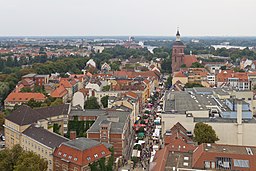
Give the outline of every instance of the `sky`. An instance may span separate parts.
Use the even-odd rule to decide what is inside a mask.
[[[256,36],[256,24],[255,20],[256,14],[256,0],[0,0],[0,36],[174,36],[178,26],[182,36]]]

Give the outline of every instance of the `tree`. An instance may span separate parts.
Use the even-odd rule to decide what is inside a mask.
[[[31,88],[27,87],[22,87],[24,88],[21,88],[20,92],[32,92]]]
[[[214,142],[219,140],[219,139],[216,134],[215,130],[213,130],[213,129],[210,125],[200,122],[196,124],[194,130],[195,137],[194,138],[195,141],[199,143],[197,144],[208,143],[216,143]]]
[[[58,98],[49,105],[51,106],[57,106],[63,104],[63,100],[60,98]]]
[[[167,79],[166,84],[165,82],[166,87],[170,87],[172,84],[172,76],[170,74],[169,77]]]
[[[25,171],[23,170],[30,171],[34,171],[38,170],[42,171],[46,171],[47,169],[48,162],[44,159],[40,158],[39,156],[32,152],[23,152],[18,158],[18,160],[15,166],[14,167],[14,171]]]
[[[182,63],[181,68],[186,68],[187,67],[186,64],[183,64]]]
[[[90,96],[92,97],[88,97],[90,98],[86,101],[85,100],[85,104],[84,108],[87,109],[98,109],[101,107],[99,105],[96,97]]]
[[[235,67],[234,70],[234,72],[245,72],[245,71],[237,67]]]
[[[23,170],[30,171],[36,171],[34,170],[46,171],[48,163],[47,162],[45,159],[41,159],[39,156],[32,152],[27,152],[23,150],[20,146],[21,145],[16,145],[11,149],[7,149],[0,151],[0,170],[3,171],[25,171]]]
[[[105,91],[103,92],[108,91],[110,90],[110,85],[105,85],[107,86],[103,86],[102,91]]]
[[[25,104],[31,107],[32,108],[36,108],[41,107],[42,102],[35,101],[34,99],[31,99]]]
[[[204,64],[203,66],[202,64],[198,62],[194,62],[193,64],[192,62],[191,68],[204,68]]]
[[[256,85],[254,85],[253,88],[253,90],[256,90]]]
[[[184,87],[184,88],[188,88],[199,87],[203,87],[201,84],[197,83],[186,83]]]
[[[4,113],[0,112],[0,132],[5,128],[3,128],[5,117]]]
[[[0,151],[0,170],[7,171],[13,171],[16,164],[20,155],[23,153],[23,150],[20,145],[16,145],[11,149],[7,149]]]
[[[108,100],[109,96],[105,96],[101,98],[101,102],[104,108],[107,108],[108,106]]]

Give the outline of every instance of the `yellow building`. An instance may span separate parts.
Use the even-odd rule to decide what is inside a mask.
[[[60,127],[59,132],[62,135],[67,126],[68,115],[69,111],[69,105],[63,105],[52,107],[43,108],[37,109],[33,109],[25,105],[23,105],[6,117],[5,122],[4,128],[5,136],[5,144],[7,148],[12,148],[14,145],[19,144],[24,148],[22,149],[29,151],[33,151],[41,157],[47,159],[49,165],[48,171],[52,171],[52,167],[50,164],[52,160],[52,156],[48,154],[51,154],[56,146],[56,143],[63,141],[67,141],[67,139],[56,134],[52,132],[53,130],[53,125],[56,124]],[[35,145],[37,148],[39,149],[35,149]]]
[[[180,71],[179,72],[175,72],[173,75],[172,84],[174,84],[178,81],[180,81],[183,85],[184,83],[184,85],[188,83],[188,77],[185,75]]]
[[[48,163],[48,171],[52,171],[53,169],[53,153],[55,149],[56,148],[62,143],[70,140],[55,133],[53,133],[48,131],[36,124],[34,124],[27,128],[21,135],[21,139],[20,144],[22,148],[26,151],[31,151],[39,155],[40,157],[45,159]]]

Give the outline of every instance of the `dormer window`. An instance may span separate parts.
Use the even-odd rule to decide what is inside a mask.
[[[78,159],[79,158],[74,158],[74,161],[77,161]]]
[[[91,159],[91,157],[88,156],[87,159],[89,162]]]
[[[104,151],[101,152],[103,156],[104,154],[105,156],[105,152]]]
[[[66,152],[64,155],[63,153],[63,157],[66,157],[67,156]]]
[[[97,158],[98,158],[98,154],[95,154],[94,157]]]
[[[61,155],[62,153],[63,152],[59,152],[58,155]]]
[[[69,156],[68,159],[72,159],[72,156]]]

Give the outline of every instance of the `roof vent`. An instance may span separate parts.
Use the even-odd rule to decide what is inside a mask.
[[[223,152],[227,151],[225,150],[227,149],[223,148]]]

